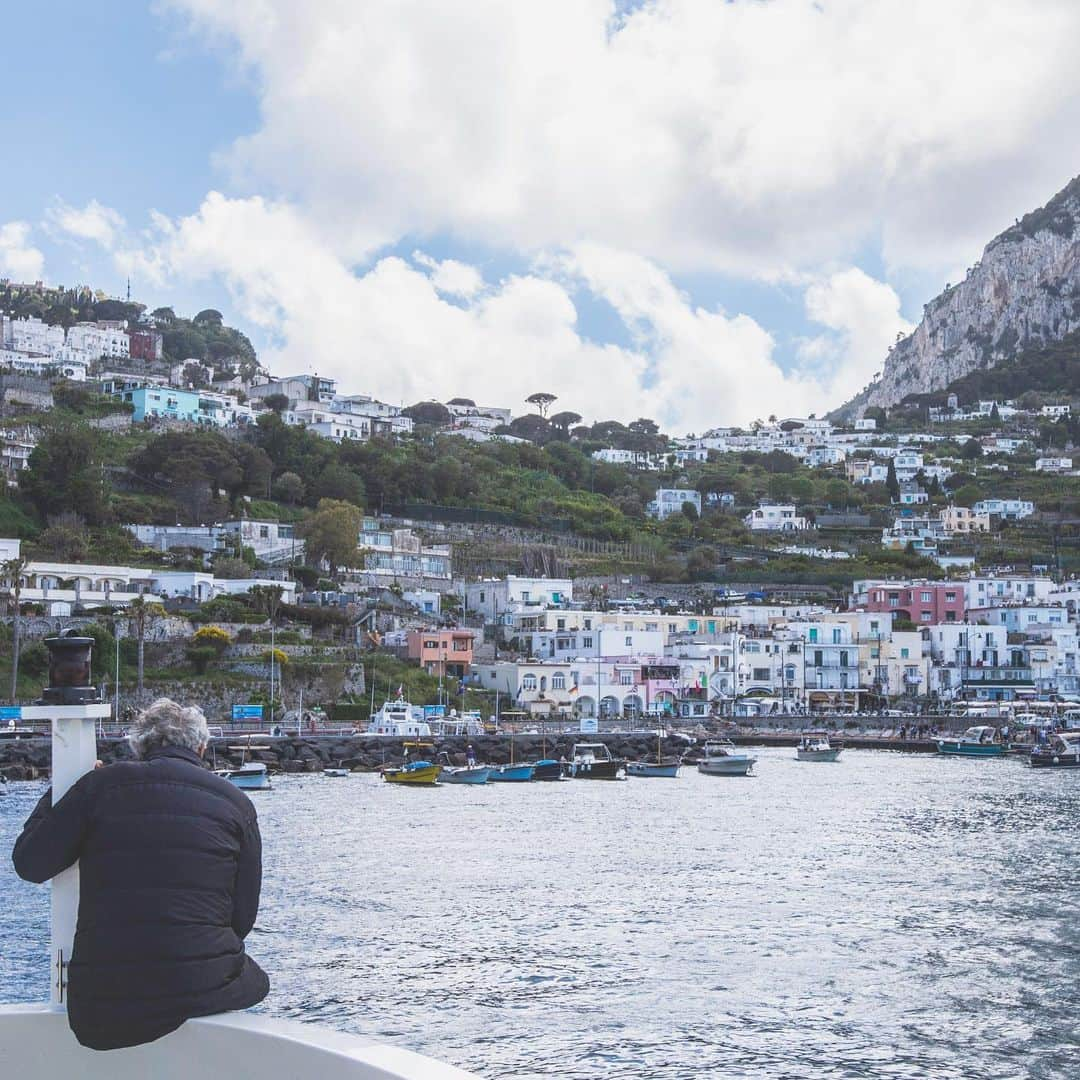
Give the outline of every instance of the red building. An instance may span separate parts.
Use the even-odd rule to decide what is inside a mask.
[[[163,339],[161,334],[155,330],[142,328],[128,330],[129,344],[129,354],[131,358],[142,359],[148,361],[161,360],[163,347]]]
[[[876,612],[892,612],[896,617],[908,620],[916,625],[952,622],[963,622],[965,618],[965,591],[962,583],[939,582],[876,583],[867,590],[865,605],[866,610]]]
[[[474,635],[473,630],[449,629],[410,630],[407,636],[407,654],[409,659],[417,661],[429,674],[462,677],[467,674],[472,663]]]

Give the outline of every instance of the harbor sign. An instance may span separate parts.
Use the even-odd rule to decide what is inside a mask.
[[[232,721],[253,720],[261,720],[263,717],[263,706],[255,704],[246,704],[240,705],[234,704],[232,707]]]

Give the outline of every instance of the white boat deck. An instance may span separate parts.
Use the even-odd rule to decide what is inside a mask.
[[[312,1025],[274,1019],[254,1013],[231,1013],[189,1021],[175,1032],[151,1044],[103,1053],[81,1047],[71,1033],[64,1009],[46,1004],[0,1006],[0,1076],[30,1080],[150,1080],[179,1080],[254,1077],[265,1080],[468,1080],[472,1074],[404,1049]]]

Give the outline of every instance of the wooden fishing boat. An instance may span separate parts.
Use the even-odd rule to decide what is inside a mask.
[[[836,762],[843,748],[831,744],[827,733],[823,731],[809,731],[803,733],[796,754],[796,759],[800,761],[821,762]]]
[[[1029,760],[1032,767],[1045,768],[1064,768],[1069,767],[1080,768],[1080,731],[1068,731],[1052,735],[1046,744],[1039,745],[1032,749]]]
[[[628,776],[647,778],[677,778],[681,765],[681,759],[672,757],[664,758],[661,751],[662,733],[658,732],[657,741],[656,757],[655,761],[649,760],[632,761],[627,763],[626,770]]]
[[[476,765],[457,766],[451,763],[448,752],[442,751],[439,756],[439,762],[442,768],[440,782],[459,784],[484,784],[488,782],[492,767]]]
[[[556,759],[544,758],[533,764],[533,781],[561,781],[563,777],[562,762]]]
[[[421,756],[410,761],[410,752],[415,751],[421,754],[434,748],[431,743],[421,742],[405,742],[403,746],[406,761],[400,766],[384,766],[381,771],[384,781],[411,786],[431,786],[438,783],[443,767]]]
[[[249,762],[233,768],[226,768],[215,770],[216,775],[228,780],[235,786],[245,791],[260,790],[269,790],[271,786],[266,765],[260,762]]]
[[[534,766],[530,763],[521,763],[515,764],[509,764],[492,766],[488,778],[490,782],[528,782],[533,780],[534,772]]]

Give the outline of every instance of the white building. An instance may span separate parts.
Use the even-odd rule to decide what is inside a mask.
[[[797,531],[807,529],[807,518],[798,515],[794,504],[779,504],[763,503],[744,517],[744,523],[753,531]]]
[[[684,504],[690,504],[699,516],[701,511],[701,493],[694,489],[672,489],[658,488],[653,501],[646,508],[648,515],[659,520],[664,520],[671,516],[682,512]]]
[[[509,614],[537,611],[552,608],[566,608],[572,600],[573,584],[571,579],[540,578],[510,575],[502,579],[489,579],[463,584],[459,589],[465,610],[482,614],[487,621],[501,620]]]
[[[1026,575],[985,574],[971,576],[964,584],[966,606],[968,610],[1017,602],[1041,603],[1048,601],[1050,595],[1056,588],[1052,578]]]
[[[990,498],[976,502],[973,507],[976,513],[983,513],[998,517],[1004,520],[1019,520],[1031,516],[1035,510],[1035,506],[1033,502],[1027,500],[1000,498]]]
[[[1041,457],[1036,460],[1035,465],[1035,470],[1039,472],[1060,474],[1072,472],[1073,466],[1073,459],[1070,457]]]
[[[81,350],[93,359],[104,358],[114,359],[129,358],[130,339],[123,324],[87,323],[79,323],[68,330],[66,342],[70,347]]]

